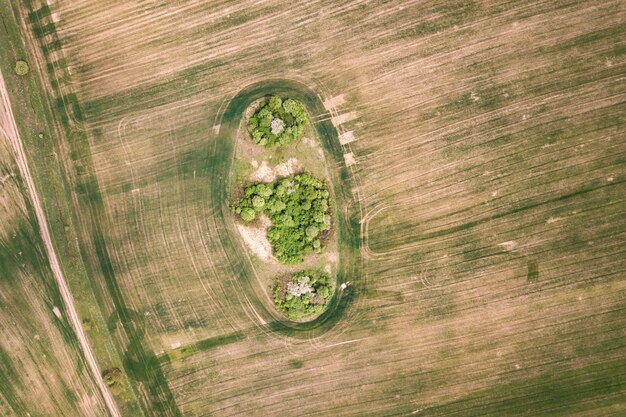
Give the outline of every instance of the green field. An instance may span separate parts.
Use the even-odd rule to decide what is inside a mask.
[[[619,1],[389,1],[313,1],[297,5],[278,2],[131,2],[0,0],[1,66],[56,249],[99,366],[124,369],[124,389],[114,397],[123,416],[289,415],[616,416],[626,414],[626,88],[625,4]],[[312,322],[292,323],[274,309],[258,260],[241,242],[229,204],[231,183],[247,169],[233,162],[245,112],[251,103],[272,93],[304,102],[315,134],[321,142],[336,203],[337,263],[337,290],[329,308]],[[0,388],[0,410],[6,415],[89,415],[107,414],[87,369],[63,366],[63,361],[82,362],[71,328],[60,325],[50,309],[61,304],[21,183],[9,176],[0,182],[2,330],[19,342],[0,345],[0,375],[9,381]],[[40,390],[49,408],[35,409],[25,388],[32,375],[19,372],[12,355],[19,351],[27,368],[61,378]],[[26,343],[34,332],[54,338],[54,361],[41,361],[42,346]],[[0,178],[14,171],[9,150],[0,154]],[[18,77],[13,70],[16,60],[27,61],[31,72]],[[9,317],[26,330],[14,332]],[[21,249],[27,260],[14,258]]]
[[[4,103],[0,103],[0,136],[0,334],[0,415],[7,416],[71,415],[94,416],[107,416],[106,408],[99,396],[98,391],[81,355],[76,337],[71,326],[48,262],[28,193],[6,133],[7,126],[4,111]],[[3,49],[1,53],[2,71],[13,84],[12,95],[18,96],[24,89],[16,75],[10,73],[13,68],[5,64],[8,51]]]

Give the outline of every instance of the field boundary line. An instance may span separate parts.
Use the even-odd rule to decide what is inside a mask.
[[[116,417],[122,417],[114,400],[106,387],[100,374],[100,370],[83,329],[73,301],[73,298],[64,277],[52,242],[45,215],[27,162],[23,144],[16,125],[4,79],[0,70],[0,105],[6,116],[5,120],[8,125],[3,128],[4,133],[9,143],[15,152],[16,162],[29,194],[37,220],[52,272],[58,285],[60,294],[69,317],[69,321],[76,335],[85,359],[104,400],[111,416]]]

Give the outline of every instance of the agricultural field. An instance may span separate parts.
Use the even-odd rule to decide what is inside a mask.
[[[76,337],[68,321],[68,316],[53,278],[27,191],[16,160],[16,155],[9,141],[9,124],[4,100],[0,100],[0,237],[0,343],[0,416],[74,415],[89,416],[104,416],[108,415],[104,404],[81,356]],[[4,81],[0,75],[0,87],[4,88]],[[13,89],[12,94],[21,92]]]
[[[263,2],[40,0],[0,1],[2,69],[26,156],[55,248],[44,249],[29,197],[15,172],[11,147],[0,141],[0,179],[0,225],[0,318],[5,340],[0,343],[0,375],[10,382],[0,386],[0,411],[9,415],[74,415],[173,416],[243,415],[606,416],[626,414],[626,39],[624,1],[358,1]],[[335,291],[327,309],[311,322],[290,321],[273,308],[267,270],[242,239],[232,207],[233,188],[254,172],[239,152],[246,144],[244,116],[250,105],[274,94],[303,102],[311,125],[304,135],[323,156],[323,164],[294,144],[299,160],[329,181],[333,197]],[[55,252],[101,375],[86,365],[80,330],[58,321],[52,308],[66,316],[50,266],[54,264]],[[25,387],[39,379],[49,382],[38,386],[42,400],[35,405]],[[102,375],[116,383],[103,391],[98,384]],[[272,152],[260,148],[258,163]],[[10,239],[18,229],[22,244]],[[15,260],[21,249],[28,262]],[[35,344],[34,334],[50,341]]]

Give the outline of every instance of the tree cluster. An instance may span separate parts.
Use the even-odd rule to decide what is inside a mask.
[[[259,145],[269,148],[276,146],[286,145],[292,142],[299,140],[308,122],[304,105],[299,101],[292,99],[288,99],[284,101],[279,96],[272,96],[269,100],[258,109],[250,119],[248,123],[248,129],[254,142]]]
[[[334,292],[330,279],[324,272],[301,271],[292,276],[289,280],[284,280],[277,282],[273,289],[273,299],[277,309],[285,314],[289,319],[296,320],[320,313],[325,307]]]
[[[273,254],[283,264],[291,265],[303,262],[304,256],[309,253],[321,253],[322,246],[319,234],[330,229],[331,219],[329,212],[329,192],[326,182],[318,179],[306,173],[291,176],[269,184],[263,183],[248,185],[244,190],[244,196],[235,208],[235,212],[246,222],[252,222],[260,212],[266,214],[272,222],[272,226],[268,229],[267,238],[273,248]]]

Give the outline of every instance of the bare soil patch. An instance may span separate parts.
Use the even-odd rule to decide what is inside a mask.
[[[275,166],[273,168],[269,166],[267,161],[263,160],[258,168],[250,175],[249,180],[252,182],[260,182],[269,183],[273,182],[278,178],[284,178],[294,174],[303,172],[303,168],[296,157],[290,158],[286,161]]]
[[[265,262],[269,262],[274,264],[278,262],[272,254],[272,247],[267,238],[267,229],[271,226],[271,222],[266,215],[262,214],[258,216],[258,226],[249,225],[245,225],[239,222],[236,225],[238,231],[248,248],[255,255]]]

